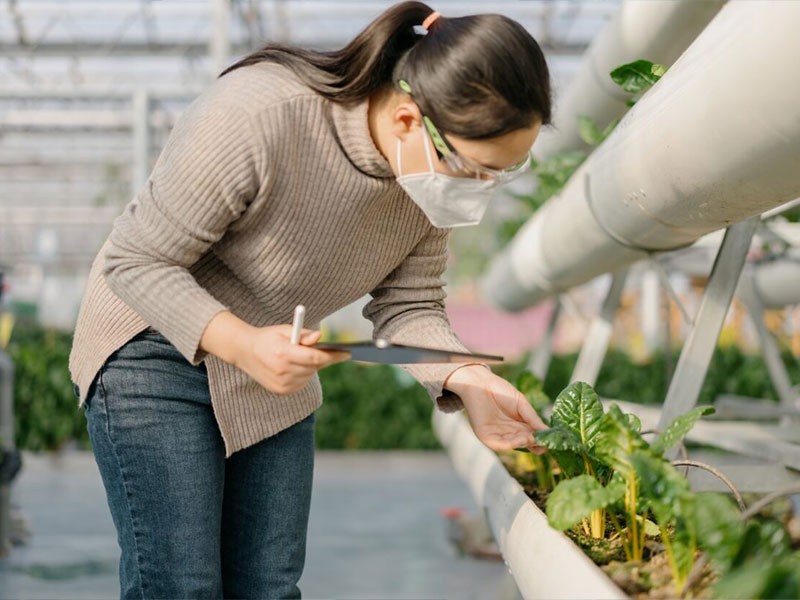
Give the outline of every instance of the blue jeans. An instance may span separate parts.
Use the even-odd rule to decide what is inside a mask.
[[[121,598],[300,598],[298,583],[304,565],[314,459],[314,415],[272,437],[225,458],[223,442],[213,414],[205,365],[193,366],[162,336],[153,330],[144,331],[112,355],[94,380],[85,407],[88,429],[121,549],[120,576]]]

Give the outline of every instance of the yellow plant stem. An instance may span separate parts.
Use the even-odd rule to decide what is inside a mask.
[[[605,533],[605,509],[598,509],[593,511],[590,516],[590,521],[591,537],[595,539],[600,539],[604,537]]]
[[[583,531],[585,535],[591,537],[591,531],[590,526],[586,518],[583,518],[581,522]]]
[[[635,473],[632,468],[628,474],[626,496],[625,502],[629,520],[629,535],[631,542],[631,553],[633,561],[641,561],[643,556],[643,540],[640,541],[640,537],[639,526],[637,518],[637,500],[636,477]],[[642,525],[642,534],[645,528]]]
[[[664,545],[673,579],[677,593],[680,595],[683,589],[685,582],[685,578],[681,576],[677,564],[672,545],[666,527],[663,525],[659,524],[661,539]]]
[[[590,523],[589,530],[586,534],[595,539],[599,539],[604,537],[605,529],[605,509],[596,509],[590,515]],[[596,475],[590,461],[584,452],[583,459],[585,472],[596,479]],[[586,531],[586,525],[584,519],[584,528]]]

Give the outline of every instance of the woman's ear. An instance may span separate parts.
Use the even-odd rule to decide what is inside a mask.
[[[422,121],[421,113],[417,105],[411,101],[402,101],[397,104],[392,112],[392,135],[404,142],[407,136],[414,133],[421,127]]]

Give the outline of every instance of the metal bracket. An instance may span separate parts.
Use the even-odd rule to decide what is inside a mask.
[[[735,224],[727,229],[715,261],[700,307],[682,351],[666,396],[657,429],[662,430],[676,417],[686,412],[695,406],[712,357],[717,345],[717,341],[739,280],[752,239],[761,217],[755,216]]]
[[[562,311],[562,303],[558,298],[554,305],[553,310],[550,316],[544,338],[543,338],[532,355],[528,363],[528,368],[539,380],[543,381],[546,377],[552,359],[553,349],[553,340],[556,327]]]
[[[627,276],[627,269],[614,273],[600,312],[592,320],[571,377],[571,381],[582,381],[594,386],[606,354],[613,329],[613,324]]]

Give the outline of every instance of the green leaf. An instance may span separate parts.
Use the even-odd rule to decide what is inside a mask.
[[[651,68],[651,73],[656,77],[660,79],[666,72],[667,68],[665,65],[654,63]]]
[[[679,515],[686,499],[690,494],[688,481],[670,464],[664,460],[653,456],[643,450],[635,450],[629,458],[640,481],[639,491],[643,499],[645,499],[655,515],[659,524],[664,526]]]
[[[774,563],[768,562],[754,562],[740,569],[723,576],[714,587],[714,596],[721,598],[739,599],[762,598],[800,598],[800,578],[797,573],[800,569],[800,560],[789,558]]]
[[[566,477],[573,477],[585,472],[584,459],[585,449],[576,433],[562,426],[552,428],[535,433],[536,442],[549,449],[552,457],[559,466]]]
[[[549,453],[561,469],[562,474],[567,478],[571,478],[585,473],[585,463],[582,455],[573,451],[561,451],[551,450]]]
[[[718,493],[702,493],[695,496],[695,517],[698,542],[715,565],[723,571],[727,570],[735,558],[741,546],[745,530],[745,525],[741,518],[741,513],[732,499],[725,495]]]
[[[638,416],[632,413],[625,413],[625,417],[629,428],[638,433],[641,433],[641,421]]]
[[[645,536],[652,538],[656,538],[660,536],[660,529],[657,524],[649,519],[644,519],[639,515],[635,516],[639,522],[643,522],[644,526],[644,530]]]
[[[630,459],[631,455],[637,450],[648,448],[647,443],[626,416],[617,405],[613,404],[605,414],[599,427],[598,440],[593,450],[594,454],[599,460],[619,473],[627,479],[633,475],[633,466]]]
[[[657,82],[666,71],[666,67],[646,60],[639,60],[619,66],[611,71],[610,75],[613,81],[622,87],[625,91],[636,94],[646,90]]]
[[[595,510],[601,509],[618,500],[624,493],[624,486],[613,480],[607,487],[603,487],[599,482],[589,475],[580,475],[573,478],[561,481],[555,488],[548,498],[546,512],[550,525],[556,529],[563,530],[568,529],[587,517]]]
[[[593,146],[600,144],[603,140],[602,133],[594,120],[586,115],[581,115],[578,117],[579,121],[579,134],[582,140],[587,144]]]
[[[540,412],[552,403],[549,397],[544,391],[543,383],[538,377],[528,370],[524,370],[518,377],[516,381],[516,387],[525,396],[536,411]]]
[[[674,559],[674,565],[680,575],[681,581],[684,581],[691,571],[695,561],[696,546],[695,541],[686,529],[677,529],[671,541],[672,548]]]
[[[551,450],[581,452],[584,448],[579,437],[575,432],[560,425],[560,426],[537,432],[535,436],[537,443]]]
[[[579,115],[579,134],[582,140],[587,144],[591,146],[596,146],[602,143],[614,129],[618,123],[617,119],[611,121],[605,128],[601,130],[596,122],[591,118],[584,115]]]
[[[791,552],[791,541],[783,524],[773,518],[761,521],[749,520],[746,524],[746,530],[738,553],[731,564],[734,568],[753,561],[772,562],[786,556]]]
[[[603,419],[603,408],[595,391],[591,386],[583,382],[577,382],[570,385],[561,392],[555,400],[551,422],[554,427],[562,426],[576,433],[582,443],[587,449],[591,449],[597,442],[600,425]]]
[[[667,450],[683,439],[702,416],[713,414],[715,409],[709,406],[699,406],[678,417],[665,429],[651,445],[651,450],[656,454],[661,455]]]
[[[558,192],[577,169],[585,160],[587,156],[586,152],[577,150],[556,154],[539,164],[535,171],[535,173],[539,181],[540,188],[547,192],[544,196],[548,197]]]

